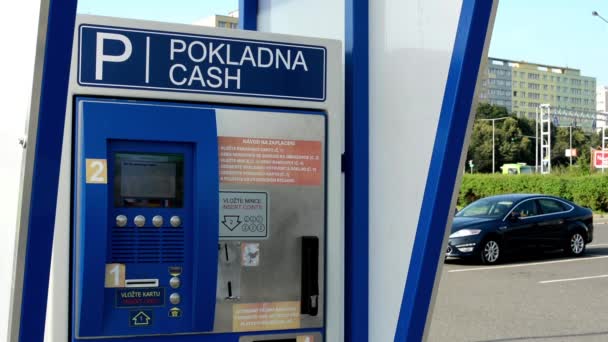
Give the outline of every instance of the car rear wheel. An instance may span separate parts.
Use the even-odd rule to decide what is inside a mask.
[[[500,244],[496,240],[490,239],[484,242],[481,247],[481,260],[483,264],[497,264],[500,259],[501,255],[501,251]]]
[[[579,256],[584,254],[586,247],[586,243],[585,238],[581,232],[575,232],[571,233],[567,242],[568,243],[565,250],[569,255],[575,256]]]

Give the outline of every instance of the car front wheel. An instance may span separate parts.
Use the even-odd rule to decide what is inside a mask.
[[[573,232],[570,236],[568,240],[568,244],[566,247],[566,252],[570,255],[575,256],[579,256],[585,253],[586,245],[585,239],[582,233],[578,232]]]
[[[484,242],[481,247],[481,260],[483,264],[494,264],[498,263],[499,259],[501,256],[501,251],[500,244],[496,240],[490,239]]]

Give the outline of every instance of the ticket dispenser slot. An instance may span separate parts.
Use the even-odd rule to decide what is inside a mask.
[[[76,102],[74,172],[73,287],[72,297],[73,335],[76,339],[93,337],[138,336],[212,331],[214,322],[216,285],[217,269],[218,223],[218,172],[216,119],[214,110],[201,107],[78,98]]]

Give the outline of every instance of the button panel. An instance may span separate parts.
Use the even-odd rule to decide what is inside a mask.
[[[159,228],[160,227],[163,225],[163,217],[159,215],[155,215],[152,220],[152,222],[154,226]]]
[[[143,227],[145,225],[146,219],[143,215],[137,215],[134,219],[134,224],[138,227]]]
[[[181,281],[179,277],[172,277],[169,282],[170,286],[175,289],[180,287],[181,283]]]
[[[128,220],[127,216],[123,215],[117,215],[116,218],[116,225],[119,227],[124,227],[127,225],[128,221]]]
[[[181,218],[178,216],[173,216],[170,218],[170,222],[171,226],[176,228],[181,226]]]
[[[178,305],[181,301],[181,297],[179,293],[172,293],[169,298],[170,302],[174,305]]]

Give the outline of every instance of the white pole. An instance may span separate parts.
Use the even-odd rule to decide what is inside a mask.
[[[570,142],[569,147],[570,145],[569,149],[570,155],[570,168],[572,165],[572,126],[569,127],[570,135]]]
[[[539,156],[539,134],[538,130],[539,122],[539,111],[538,107],[536,107],[535,130],[536,137],[535,142],[535,173],[538,173],[539,171],[538,154]]]
[[[495,119],[493,119],[492,122],[492,174],[496,173],[495,172]]]

